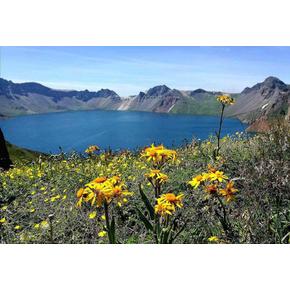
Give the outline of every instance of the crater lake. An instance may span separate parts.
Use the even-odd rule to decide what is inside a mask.
[[[147,146],[153,143],[159,144],[161,143],[168,147],[182,146],[186,142],[191,142],[193,138],[204,140],[210,136],[214,136],[219,127],[219,117],[215,116],[207,116],[185,115],[143,112],[123,111],[111,111],[95,110],[93,111],[75,111],[21,116],[0,120],[0,126],[4,133],[5,138],[11,143],[21,147],[42,152],[56,154],[62,151],[67,153],[73,151],[83,152],[90,145],[97,145],[102,149],[106,149],[111,148],[112,150],[127,149],[135,149],[139,147]],[[241,123],[238,119],[225,118],[223,125],[222,136],[229,134],[233,134],[238,131],[240,132],[246,130],[246,125]]]

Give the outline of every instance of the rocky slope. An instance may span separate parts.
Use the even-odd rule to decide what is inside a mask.
[[[269,121],[273,118],[280,117],[285,119],[289,118],[290,94],[290,87],[276,77],[269,77],[262,82],[257,84],[250,88],[245,88],[241,93],[235,104],[226,109],[226,116],[235,117],[250,125],[247,131],[264,131],[269,129]]]
[[[156,112],[177,113],[190,114],[203,115],[201,114],[210,115],[214,115],[217,113],[218,105],[215,98],[219,93],[215,92],[210,92],[200,89],[192,91],[184,91],[175,89],[171,89],[165,85],[161,85],[149,89],[146,93],[141,91],[137,96],[132,96],[124,100],[122,105],[119,108],[119,110],[131,110]]]
[[[37,83],[22,83],[18,84],[0,78],[0,115],[5,116],[11,116],[24,114],[43,113],[60,111],[86,109],[117,109],[120,105],[121,99],[115,92],[108,89],[103,89],[97,92],[91,92],[87,90],[82,91],[70,90],[72,91],[57,90],[49,88]]]

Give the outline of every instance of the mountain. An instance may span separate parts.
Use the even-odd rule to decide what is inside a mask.
[[[218,115],[220,112],[220,104],[216,101],[216,97],[224,92],[207,91],[201,88],[194,90],[182,90],[172,89],[165,85],[160,85],[153,87],[146,91],[126,98],[122,98],[114,91],[107,89],[102,89],[96,92],[92,92],[87,90],[80,91],[74,90],[58,90],[46,87],[38,83],[29,82],[17,84],[0,78],[0,117],[11,116],[25,114],[41,113],[74,110],[87,110],[96,109],[119,110],[144,111],[152,112],[192,114],[197,115]],[[268,77],[262,82],[250,87],[245,88],[240,94],[231,94],[236,100],[235,104],[226,108],[225,112],[225,116],[239,118],[241,121],[249,124],[249,130],[259,131],[268,129],[269,125],[269,120],[278,116],[284,118],[290,119],[290,112],[289,108],[290,100],[290,86],[275,77]]]
[[[174,113],[193,114],[200,115],[204,114],[209,115],[216,115],[219,104],[217,103],[215,97],[220,93],[214,92],[210,92],[200,89],[192,91],[184,91],[175,89],[171,89],[165,85],[160,85],[149,89],[145,94],[145,92],[141,92],[137,95],[125,99],[119,109],[120,110],[148,111],[153,112]]]
[[[225,112],[226,116],[231,117],[237,117],[242,121],[250,125],[247,131],[263,131],[268,129],[270,119],[278,117],[289,118],[290,110],[289,111],[290,99],[290,86],[275,77],[268,77],[262,82],[257,84],[250,88],[248,87],[243,90],[240,95],[235,104],[227,108]]]
[[[87,90],[82,91],[72,90],[64,91],[66,90],[58,90],[49,88],[38,83],[31,82],[23,83],[14,83],[0,78],[0,115],[5,116],[11,116],[25,114],[41,113],[61,111],[85,109],[117,109],[122,101],[120,97],[113,91],[108,89],[102,89],[96,92],[92,92]]]
[[[164,85],[160,85],[149,89],[146,93],[141,91],[137,96],[132,96],[124,100],[122,105],[118,110],[129,110],[139,111],[162,112],[169,112],[176,103],[182,96],[181,92],[177,90],[173,89],[173,90]]]

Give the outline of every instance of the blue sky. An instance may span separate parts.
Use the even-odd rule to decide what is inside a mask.
[[[201,88],[209,90],[219,90],[229,92],[239,92],[247,86],[251,86],[271,75],[279,78],[285,82],[290,84],[290,47],[1,47],[1,60],[0,67],[1,77],[17,82],[36,81],[54,88],[65,89],[81,89],[98,90],[102,88],[108,88],[114,90],[121,96],[133,95],[159,84],[165,84],[171,88],[184,89],[192,89]]]

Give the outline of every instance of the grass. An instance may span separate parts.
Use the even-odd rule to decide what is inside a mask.
[[[7,147],[9,154],[10,157],[13,163],[16,163],[31,162],[35,160],[40,156],[45,156],[46,154],[18,147],[8,142],[6,142]]]
[[[178,162],[167,162],[161,169],[169,178],[162,186],[162,193],[171,192],[177,195],[183,194],[182,207],[176,208],[168,222],[163,224],[162,232],[163,238],[170,224],[174,235],[182,228],[174,243],[290,243],[290,184],[289,180],[290,168],[290,135],[289,127],[279,125],[270,132],[249,138],[239,133],[231,137],[226,137],[221,140],[220,154],[216,160],[213,156],[217,145],[215,137],[203,142],[196,141],[176,150]],[[156,238],[153,232],[144,225],[144,218],[140,216],[140,211],[150,223],[148,207],[144,203],[144,197],[140,192],[140,187],[151,205],[155,203],[154,189],[145,174],[152,170],[152,162],[145,159],[137,151],[111,152],[102,152],[98,154],[83,155],[75,154],[51,156],[44,159],[38,154],[9,145],[9,151],[16,167],[6,172],[0,172],[0,207],[0,243],[107,243],[106,229],[103,208],[84,203],[80,208],[76,206],[78,200],[76,192],[98,176],[120,176],[126,187],[134,195],[126,197],[128,201],[120,207],[116,202],[110,205],[110,218],[115,220],[108,226],[115,228],[117,243],[156,243]],[[203,186],[193,187],[187,183],[194,177],[208,170],[208,164],[222,172],[234,181],[236,191],[234,200],[227,202],[223,199],[220,203],[216,196],[206,193]],[[219,186],[223,187],[227,184],[222,182]]]

